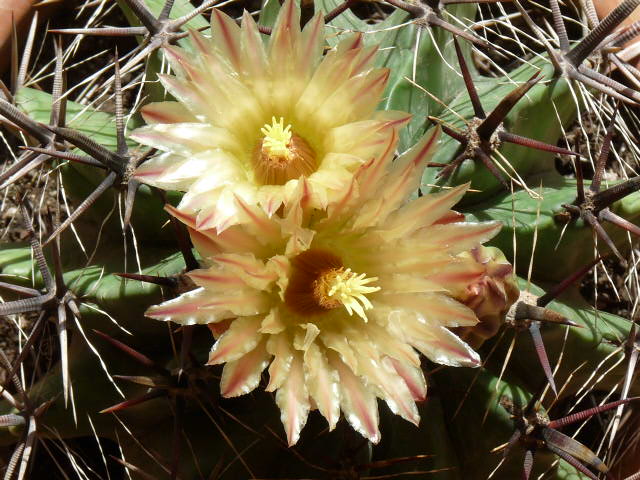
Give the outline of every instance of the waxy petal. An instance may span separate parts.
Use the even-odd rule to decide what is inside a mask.
[[[254,317],[241,317],[232,322],[230,326],[224,334],[216,341],[209,354],[208,365],[214,365],[237,360],[256,347],[262,337],[259,328],[263,317],[258,316]]]
[[[225,397],[234,397],[248,393],[255,389],[259,384],[262,372],[267,366],[271,357],[266,350],[264,340],[251,351],[235,361],[230,362],[225,365],[223,369],[220,388],[221,394]]]
[[[233,19],[221,12],[218,8],[213,8],[211,16],[211,21],[212,37],[216,46],[225,58],[229,59],[233,66],[237,70],[242,70],[242,51],[240,41],[240,28]]]
[[[306,423],[310,408],[309,396],[304,377],[303,361],[300,354],[296,354],[292,360],[289,372],[281,387],[276,391],[276,402],[281,411],[281,420],[284,426],[289,446],[294,445],[298,440],[302,429]]]
[[[159,305],[150,307],[145,313],[147,317],[165,321],[170,321],[184,325],[207,324],[216,322],[235,316],[230,311],[222,309],[203,309],[204,306],[210,303],[211,299],[207,292],[202,288],[200,288],[183,294],[179,297],[165,302]]]
[[[179,102],[174,102],[168,101],[166,102],[156,102],[145,105],[140,112],[144,120],[149,124],[191,123],[197,120],[195,116]]]
[[[380,441],[380,432],[378,428],[379,418],[376,397],[353,372],[349,367],[340,360],[336,354],[331,353],[328,357],[330,365],[338,372],[340,380],[339,386],[341,395],[340,398],[341,407],[349,424],[358,432],[364,436],[370,441],[375,444]]]
[[[317,345],[313,344],[307,350],[304,355],[305,366],[306,370],[306,382],[309,387],[309,392],[320,412],[324,416],[328,422],[330,431],[334,429],[340,416],[340,396],[338,384],[339,379],[337,371],[329,365],[326,355],[323,352]]]
[[[392,357],[391,362],[397,374],[400,375],[409,389],[415,401],[422,401],[426,398],[427,390],[427,384],[423,373],[420,367],[405,364],[393,358]]]

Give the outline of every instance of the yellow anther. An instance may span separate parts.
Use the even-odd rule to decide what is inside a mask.
[[[262,143],[263,152],[270,156],[287,158],[291,155],[290,144],[292,138],[291,125],[284,126],[284,120],[281,116],[278,122],[274,117],[272,117],[272,124],[266,124],[261,129],[261,131],[264,136]]]
[[[339,268],[329,270],[324,273],[315,281],[314,290],[314,295],[321,306],[329,309],[336,308],[341,305],[345,307],[350,316],[354,312],[366,322],[368,320],[365,311],[374,307],[365,295],[381,290],[380,287],[368,286],[367,285],[378,280],[377,277],[366,278],[365,274],[356,274],[349,269]]]

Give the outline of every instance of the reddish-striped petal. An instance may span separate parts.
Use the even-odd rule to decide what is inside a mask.
[[[209,354],[208,365],[214,365],[237,360],[250,351],[254,349],[262,337],[262,335],[259,330],[263,316],[257,316],[253,317],[242,317],[233,321],[227,330],[216,342],[213,346]]]
[[[307,350],[304,355],[305,366],[306,370],[306,381],[311,396],[318,408],[321,414],[325,417],[329,424],[329,430],[333,430],[339,419],[340,413],[340,396],[338,386],[338,375],[336,370],[329,366],[326,356],[316,344],[312,344]]]
[[[375,444],[379,442],[380,438],[380,433],[378,427],[379,418],[376,397],[353,372],[346,364],[342,362],[336,354],[329,352],[328,357],[330,365],[337,370],[340,380],[339,386],[341,395],[341,407],[345,414],[346,419],[355,430],[364,436],[370,441]]]
[[[427,384],[422,369],[418,366],[408,365],[399,361],[394,358],[391,358],[391,362],[396,372],[404,381],[412,395],[415,401],[422,401],[426,398],[427,390]]]
[[[292,347],[292,341],[287,333],[284,332],[280,334],[270,336],[267,345],[267,351],[274,357],[269,369],[269,373],[270,379],[269,383],[265,389],[267,391],[273,391],[279,388],[285,380],[290,370],[294,354]]]
[[[224,366],[222,374],[220,387],[221,393],[224,397],[234,397],[248,393],[255,389],[259,384],[262,372],[267,366],[271,357],[266,350],[264,341],[251,351],[239,359],[228,363]]]
[[[196,121],[196,117],[179,102],[168,101],[166,102],[156,102],[145,105],[140,112],[144,120],[149,124],[187,123]]]
[[[292,360],[288,375],[280,388],[276,391],[276,402],[281,411],[281,420],[284,426],[289,446],[294,445],[298,440],[302,429],[306,423],[310,407],[309,397],[304,377],[303,362],[302,358],[300,354],[296,354]]]
[[[211,15],[211,19],[212,37],[215,43],[216,48],[220,50],[223,56],[228,59],[233,66],[238,71],[242,71],[242,53],[240,39],[240,28],[236,22],[218,9],[214,8]]]

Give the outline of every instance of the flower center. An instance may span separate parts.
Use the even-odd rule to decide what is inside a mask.
[[[262,143],[262,152],[271,157],[278,158],[282,158],[288,160],[292,158],[292,153],[289,147],[292,138],[291,125],[284,126],[284,121],[281,116],[279,122],[276,122],[275,117],[272,117],[272,124],[270,125],[266,124],[261,130],[264,136]]]
[[[261,128],[261,132],[264,136],[258,143],[254,151],[252,159],[257,181],[264,185],[283,185],[289,180],[312,174],[317,168],[315,152],[304,139],[292,132],[291,125],[285,125],[282,117],[278,120],[273,116],[271,124],[266,124]]]
[[[324,271],[313,283],[313,294],[320,306],[327,309],[332,309],[344,306],[350,316],[354,311],[367,322],[365,311],[374,307],[365,295],[374,292],[379,291],[380,287],[366,286],[369,284],[378,280],[377,276],[368,278],[363,274],[358,275],[349,268],[345,269],[341,268]]]
[[[369,285],[379,279],[375,277],[367,277],[365,273],[358,274],[343,266],[342,260],[331,252],[319,249],[312,249],[304,252],[292,259],[292,271],[287,289],[285,293],[285,304],[296,313],[304,316],[323,313],[343,306],[351,316],[354,312],[367,322],[366,310],[374,308],[366,295],[380,290],[380,287]]]

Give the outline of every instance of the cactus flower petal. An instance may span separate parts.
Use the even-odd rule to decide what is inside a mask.
[[[199,288],[149,310],[151,317],[183,323],[203,322],[211,314],[213,323],[228,322],[225,329],[211,328],[216,338],[208,364],[224,364],[222,395],[233,396],[255,389],[258,372],[268,363],[268,391],[274,391],[289,444],[297,443],[310,411],[317,409],[333,429],[342,411],[353,428],[374,443],[379,441],[377,398],[385,401],[392,412],[417,425],[420,419],[415,402],[425,397],[427,386],[420,365],[419,353],[442,365],[476,367],[481,363],[477,353],[449,329],[478,325],[476,303],[463,295],[470,282],[481,282],[488,268],[498,277],[509,267],[484,262],[477,249],[501,227],[496,223],[468,223],[451,209],[468,189],[468,185],[407,201],[437,140],[437,131],[431,132],[412,149],[392,162],[398,135],[394,129],[382,145],[388,153],[372,159],[358,171],[366,190],[353,182],[323,210],[313,207],[311,181],[299,181],[286,207],[271,215],[238,195],[233,199],[242,221],[222,231],[215,229],[198,230],[198,214],[168,209],[188,225],[194,244],[200,250],[205,268],[187,274]]]
[[[263,340],[258,346],[237,360],[226,363],[223,369],[220,388],[223,396],[228,397],[234,397],[248,393],[258,386],[262,372],[269,364],[270,356],[266,350]]]
[[[308,184],[310,207],[324,208],[341,196],[361,166],[386,154],[389,162],[393,154],[385,151],[384,146],[410,118],[408,114],[397,112],[375,113],[390,74],[388,70],[373,67],[378,47],[364,46],[360,34],[350,36],[324,55],[325,31],[322,15],[318,14],[300,30],[300,8],[294,0],[287,0],[282,6],[273,31],[265,48],[253,18],[244,14],[241,26],[216,8],[211,15],[212,39],[191,31],[194,52],[187,52],[176,46],[166,46],[163,51],[175,75],[160,75],[161,83],[179,102],[153,103],[143,108],[142,115],[149,124],[132,132],[132,139],[161,151],[158,155],[138,167],[135,176],[142,182],[164,189],[186,192],[177,208],[196,218],[195,228],[221,231],[249,220],[243,212],[242,203],[260,207],[266,215],[272,216],[283,206],[291,205],[301,178]]]

